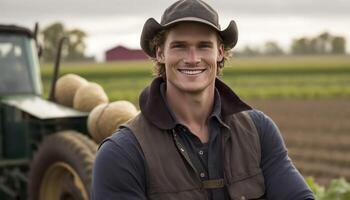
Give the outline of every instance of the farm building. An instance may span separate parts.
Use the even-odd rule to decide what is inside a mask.
[[[119,46],[115,47],[106,51],[105,54],[106,61],[112,61],[129,60],[142,60],[147,59],[147,57],[145,53],[140,49],[130,49],[122,46]]]

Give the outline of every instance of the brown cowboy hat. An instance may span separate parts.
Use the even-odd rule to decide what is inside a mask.
[[[181,22],[187,21],[203,23],[210,26],[216,30],[217,30],[221,38],[226,49],[232,49],[236,45],[238,37],[238,33],[236,24],[232,19],[227,28],[223,30],[220,29],[219,21],[217,12],[210,6],[204,2],[200,0],[179,0],[166,9],[162,16],[160,25],[154,18],[149,18],[145,23],[142,30],[140,44],[145,53],[151,57],[156,57],[155,52],[155,48],[150,45],[150,43],[153,39],[156,34],[161,31],[176,23]]]

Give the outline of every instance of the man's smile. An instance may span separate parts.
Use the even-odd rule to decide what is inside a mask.
[[[184,74],[189,75],[197,75],[202,73],[207,69],[178,69],[178,71]]]

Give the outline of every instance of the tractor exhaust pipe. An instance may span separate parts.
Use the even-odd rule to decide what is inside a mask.
[[[39,42],[38,36],[39,32],[39,24],[37,21],[35,24],[33,33],[35,42],[37,49],[38,56],[41,57],[42,53],[42,48]]]
[[[56,82],[58,77],[60,64],[61,58],[61,54],[63,46],[63,44],[67,38],[66,37],[62,37],[59,42],[58,50],[56,56],[55,62],[53,75],[51,84],[51,88],[49,96],[49,100],[55,102],[55,92]]]
[[[33,35],[34,33],[34,39],[37,44],[38,41],[38,37],[37,39],[38,36],[39,26],[38,22],[36,22],[34,28]]]

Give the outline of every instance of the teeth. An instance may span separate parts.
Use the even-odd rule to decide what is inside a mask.
[[[188,75],[195,75],[200,73],[204,71],[205,70],[178,70],[181,72]]]

